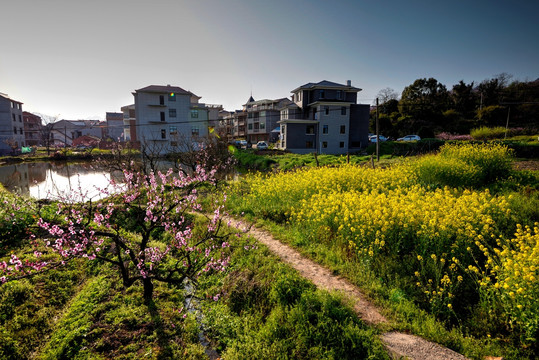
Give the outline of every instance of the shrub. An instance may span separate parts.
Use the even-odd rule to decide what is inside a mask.
[[[470,131],[470,135],[473,139],[478,140],[485,140],[500,139],[504,137],[506,133],[506,129],[503,127],[496,127],[492,128],[488,127],[481,127],[479,128],[475,128]]]
[[[512,151],[506,146],[498,144],[484,144],[480,145],[474,144],[446,144],[440,150],[439,156],[443,159],[454,159],[462,161],[472,166],[480,168],[480,184],[486,184],[491,183],[497,180],[508,177],[512,168]]]
[[[419,178],[424,184],[444,187],[442,186],[461,187],[475,187],[479,185],[481,180],[481,169],[474,165],[469,165],[463,160],[452,158],[442,158],[439,156],[425,156],[416,163],[416,171]]]

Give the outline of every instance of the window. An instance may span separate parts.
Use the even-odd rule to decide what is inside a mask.
[[[165,112],[160,112],[160,119],[161,121],[165,121]]]
[[[23,128],[20,128],[19,131],[20,134],[23,134]]]
[[[345,144],[344,142],[340,142],[339,145],[340,148],[344,148]]]
[[[248,114],[248,119],[252,119],[253,118],[253,114],[254,113],[250,112]]]
[[[17,133],[17,129],[18,128],[14,127],[14,132],[15,136]]]
[[[302,92],[301,91],[297,93],[297,100],[298,102],[301,101],[302,96]]]
[[[342,92],[341,90],[337,90],[336,95],[336,99],[341,100],[342,98]]]
[[[323,134],[328,134],[329,126],[330,125],[325,124],[327,125],[323,125]]]
[[[12,114],[12,118],[14,122],[16,122],[16,118],[15,114]]]
[[[161,129],[161,137],[162,139],[166,139],[166,131],[165,129]]]
[[[314,142],[312,141],[306,141],[306,148],[314,148]]]
[[[170,145],[174,147],[177,146],[178,146],[178,142],[174,141],[172,141],[171,140]]]
[[[248,130],[252,130],[253,129],[253,125],[254,124],[250,123],[248,125]]]
[[[168,97],[169,102],[172,101],[176,101],[176,98],[175,93],[171,92]]]
[[[175,126],[170,126],[169,131],[170,134],[173,135],[177,134],[177,127]]]
[[[325,90],[321,89],[323,90],[320,90],[319,95],[320,93],[320,99],[324,99],[325,97]]]
[[[22,122],[22,118],[20,114],[19,116],[18,114],[19,122]]]
[[[328,147],[328,143],[325,141],[323,141],[322,144],[322,148],[327,148]]]
[[[340,134],[345,134],[346,132],[346,127],[345,125],[341,125],[340,128]]]
[[[260,124],[260,129],[265,129],[265,124],[266,123],[262,122]]]
[[[325,115],[329,115],[329,106],[325,106]]]
[[[306,128],[306,134],[314,134],[314,127],[315,129],[314,125],[307,125]]]
[[[265,117],[266,115],[266,111],[261,111],[260,113],[260,117]]]
[[[198,118],[199,112],[198,114],[198,109],[194,109],[192,110],[191,111],[191,118]]]
[[[160,105],[164,105],[164,97],[165,96],[161,95],[159,97],[159,103]]]
[[[169,109],[169,117],[176,117],[176,109]]]
[[[341,115],[346,115],[346,111],[347,113],[346,108],[346,107],[341,107]]]
[[[193,126],[192,129],[192,135],[197,136],[199,135],[199,127],[197,126]]]

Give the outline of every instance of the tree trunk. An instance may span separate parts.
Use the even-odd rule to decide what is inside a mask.
[[[144,280],[143,278],[144,296],[144,301],[147,303],[151,302],[153,295],[154,286],[151,279],[147,278],[145,278]]]

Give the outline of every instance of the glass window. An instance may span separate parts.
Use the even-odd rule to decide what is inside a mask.
[[[338,90],[337,89],[336,95],[336,99],[340,100],[342,97],[342,91]]]
[[[340,148],[344,148],[345,143],[344,142],[340,142],[339,145]]]
[[[160,105],[164,105],[164,97],[165,96],[161,95],[159,97],[159,103]]]
[[[330,126],[326,125],[323,125],[323,134],[328,134],[328,127]]]
[[[166,139],[166,131],[165,129],[161,129],[161,137],[162,139]]]
[[[328,143],[325,141],[323,142],[322,143],[322,148],[327,148],[328,147]]]
[[[177,134],[177,127],[175,126],[170,126],[169,131],[171,135],[176,134]]]
[[[17,134],[17,129],[18,128],[14,127],[14,134]]]
[[[19,116],[18,114],[19,122],[22,122],[22,118],[20,114]]]
[[[314,142],[312,141],[306,141],[306,148],[314,148]]]
[[[265,129],[265,124],[266,123],[262,122],[260,124],[260,129]]]
[[[199,127],[197,126],[193,126],[192,129],[192,135],[194,135],[198,136],[199,134]]]
[[[191,111],[191,118],[198,118],[198,109],[194,109],[192,110]]]
[[[160,119],[161,121],[165,121],[165,112],[160,112]]]
[[[345,125],[341,125],[340,128],[340,134],[345,134],[346,132],[346,127]]]
[[[253,129],[253,125],[254,124],[250,123],[248,125],[248,130],[252,130]]]
[[[169,109],[169,117],[176,117],[176,109]]]
[[[14,122],[16,122],[16,118],[15,114],[12,114],[12,118]]]
[[[323,90],[320,90],[320,99],[324,99],[325,97],[325,90],[321,89]]]
[[[314,125],[307,125],[306,128],[306,134],[314,134]]]
[[[325,115],[329,115],[329,106],[325,106]]]
[[[341,107],[341,115],[346,115],[346,111],[347,113],[346,108],[346,107]]]

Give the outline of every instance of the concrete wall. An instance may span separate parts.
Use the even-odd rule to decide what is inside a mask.
[[[320,123],[319,128],[320,137],[318,145],[319,153],[324,154],[344,154],[348,151],[349,131],[349,121],[350,111],[349,106],[337,105],[319,105],[317,108],[317,116]],[[340,109],[344,106],[346,108],[346,112],[343,116]],[[324,127],[326,124],[328,130],[326,134],[324,134]],[[341,133],[341,126],[344,126],[344,133]],[[329,110],[327,115],[325,110],[326,106]],[[324,143],[326,143],[327,147],[323,147]]]
[[[369,127],[370,105],[359,104],[351,105],[350,111],[351,111],[349,140],[350,148],[354,150],[358,150],[365,147],[369,144],[368,137]]]
[[[12,150],[10,146],[6,141],[15,141],[19,150],[25,145],[25,140],[23,118],[22,104],[15,102],[8,98],[0,96],[0,154],[9,154]]]

